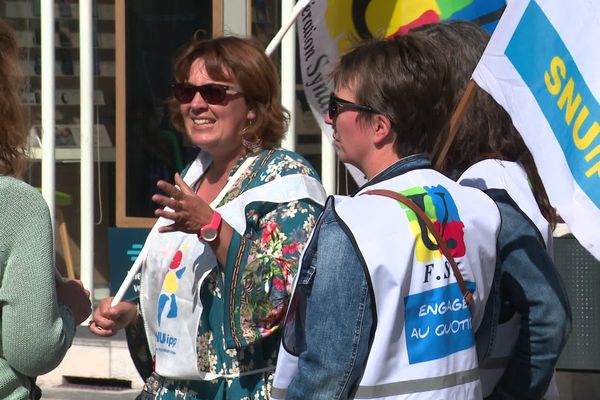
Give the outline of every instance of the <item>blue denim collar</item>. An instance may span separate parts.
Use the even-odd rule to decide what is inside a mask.
[[[412,170],[420,169],[431,168],[431,162],[429,159],[427,154],[422,153],[405,157],[392,164],[358,189],[360,191],[365,188],[372,185],[392,178]]]

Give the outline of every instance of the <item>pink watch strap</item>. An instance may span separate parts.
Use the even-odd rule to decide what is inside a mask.
[[[219,229],[222,221],[221,215],[214,209],[211,220],[208,224],[203,226],[198,233],[198,237],[208,242],[214,241],[218,236]]]

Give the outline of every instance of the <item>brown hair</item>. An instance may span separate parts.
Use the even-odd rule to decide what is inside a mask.
[[[279,145],[287,128],[288,120],[288,113],[280,102],[280,88],[276,69],[273,63],[266,55],[264,51],[255,41],[231,36],[203,40],[194,38],[183,50],[175,60],[174,67],[174,78],[178,83],[187,81],[191,66],[196,59],[203,58],[208,75],[215,80],[234,80],[241,88],[246,101],[251,109],[255,110],[256,118],[252,124],[247,127],[247,134],[251,137],[255,136],[261,139],[263,148],[272,148]],[[172,124],[178,131],[185,132],[183,119],[179,111],[179,102],[172,96],[169,103]]]
[[[553,228],[557,219],[555,210],[551,205],[531,153],[513,124],[510,115],[488,94],[482,90],[477,90],[463,117],[455,138],[443,163],[442,172],[451,175],[460,174],[473,164],[487,158],[496,158],[519,163],[524,169],[530,181],[534,196],[542,214]],[[453,71],[452,78],[456,91],[454,95],[454,107],[458,104],[464,93],[467,84],[486,46],[490,36],[486,31],[474,23],[466,21],[449,21],[427,25],[411,30],[408,35],[425,36],[434,40],[446,55]],[[438,139],[440,143],[446,139],[446,135],[440,135]]]
[[[358,103],[369,106],[389,118],[396,133],[395,148],[397,155],[402,156],[425,152],[430,153],[437,137],[447,127],[452,108],[453,92],[450,86],[448,66],[445,59],[432,41],[424,37],[401,36],[388,40],[373,40],[358,46],[343,56],[331,75],[336,88],[346,87],[354,90]],[[365,120],[370,114],[361,112],[359,118]]]
[[[20,84],[22,80],[22,72],[18,63],[18,49],[15,35],[11,27],[5,22],[0,19],[0,175],[19,176],[25,168],[26,164],[25,152],[27,143],[27,131],[25,126],[24,113],[19,92]]]

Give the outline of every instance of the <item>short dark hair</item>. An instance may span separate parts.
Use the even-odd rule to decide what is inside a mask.
[[[231,36],[203,39],[193,38],[174,61],[174,78],[178,83],[187,81],[191,66],[196,59],[200,58],[204,60],[206,69],[210,77],[216,80],[234,80],[241,88],[246,101],[256,114],[255,122],[247,129],[248,136],[261,138],[263,148],[272,148],[279,145],[287,129],[288,119],[288,113],[280,102],[280,89],[277,71],[273,63],[266,55],[263,49],[252,39],[248,39]],[[172,96],[169,100],[169,105],[172,125],[179,131],[185,132],[182,116],[179,111],[179,102]]]
[[[448,64],[432,40],[423,37],[399,36],[392,39],[365,42],[343,56],[331,74],[336,88],[346,87],[354,90],[358,102],[371,107],[389,118],[396,133],[395,150],[400,157],[419,153],[430,153],[437,136],[447,128],[452,107],[453,91],[450,86]],[[360,118],[367,119],[369,114],[361,113]]]
[[[469,106],[464,113],[455,138],[442,165],[443,172],[452,175],[460,174],[473,164],[485,158],[497,158],[520,163],[525,170],[532,184],[534,195],[543,215],[553,226],[556,222],[556,213],[548,198],[531,153],[513,124],[510,115],[488,94],[482,90],[477,90]],[[490,37],[489,33],[474,23],[456,20],[421,26],[410,31],[408,35],[423,36],[434,40],[446,56],[451,67],[453,84],[455,90],[453,103],[455,107],[463,96],[466,86],[485,49]],[[439,136],[439,141],[445,141],[447,136]]]

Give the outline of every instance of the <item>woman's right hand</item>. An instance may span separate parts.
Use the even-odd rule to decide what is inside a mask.
[[[122,301],[112,308],[111,304],[113,297],[109,297],[102,300],[93,312],[92,321],[89,326],[89,330],[96,335],[104,337],[109,337],[114,335],[121,329],[133,323],[138,317],[136,304],[128,301]]]

